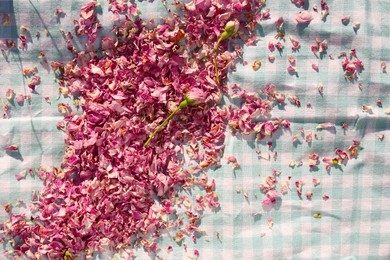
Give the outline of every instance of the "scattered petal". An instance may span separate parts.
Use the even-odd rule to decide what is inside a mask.
[[[23,178],[24,180],[27,175],[27,172],[24,170],[20,172],[15,175],[15,176],[17,180],[18,181],[22,180]]]
[[[317,125],[316,129],[320,129],[333,128],[335,127],[335,124],[330,122],[325,122],[327,123],[322,123],[318,125]]]
[[[18,146],[16,145],[12,145],[5,147],[4,150],[10,152],[18,152],[19,150]]]
[[[346,16],[341,19],[341,23],[346,26],[347,25],[349,24],[350,20],[350,16]]]
[[[257,60],[253,63],[252,68],[255,72],[256,71],[261,68],[261,66],[262,64],[260,60]]]
[[[313,217],[316,218],[321,218],[321,213],[317,213],[313,214]]]

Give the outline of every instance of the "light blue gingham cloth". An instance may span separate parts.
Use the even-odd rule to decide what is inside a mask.
[[[164,259],[187,259],[194,249],[199,249],[201,259],[389,259],[390,251],[390,144],[390,116],[383,112],[390,107],[390,75],[382,73],[381,62],[386,62],[390,67],[390,0],[329,0],[330,14],[325,22],[321,21],[319,13],[312,12],[314,19],[307,28],[298,31],[294,16],[301,10],[287,0],[269,1],[268,6],[271,10],[271,19],[262,23],[258,28],[258,46],[245,48],[243,58],[248,64],[238,64],[236,72],[229,74],[229,85],[236,83],[246,90],[259,91],[267,82],[276,84],[278,90],[288,95],[297,95],[302,103],[301,109],[287,103],[284,110],[274,109],[273,116],[291,120],[291,130],[275,136],[273,142],[279,159],[268,161],[257,158],[256,147],[263,152],[267,151],[267,142],[255,142],[249,139],[240,139],[227,133],[225,155],[235,155],[242,166],[234,171],[223,161],[219,170],[207,172],[210,178],[215,178],[222,210],[215,213],[205,212],[200,226],[207,233],[194,244],[187,238],[187,253],[166,234],[160,243],[162,249],[158,256]],[[59,30],[72,31],[72,20],[78,17],[80,7],[89,1],[65,0],[61,1],[41,0],[0,0],[0,13],[12,13],[11,25],[0,27],[0,38],[17,38],[21,25],[27,26],[32,34],[32,43],[28,43],[28,51],[10,52],[7,62],[0,56],[0,97],[6,103],[5,92],[10,87],[18,93],[26,94],[30,92],[27,86],[28,80],[22,76],[22,70],[37,65],[42,83],[36,87],[38,94],[32,94],[31,104],[11,105],[11,119],[0,119],[0,148],[13,144],[20,146],[20,154],[11,155],[0,150],[0,204],[20,200],[29,201],[32,190],[40,190],[41,181],[29,177],[17,183],[15,173],[42,165],[59,166],[64,152],[63,133],[56,129],[56,123],[62,118],[57,109],[57,86],[52,72],[46,71],[38,62],[39,51],[44,50],[49,62],[57,60],[65,61],[71,58],[64,46]],[[332,157],[336,148],[347,149],[353,139],[361,139],[363,148],[357,159],[350,160],[342,170],[334,169],[328,174],[321,163],[318,171],[311,172],[307,164],[308,154],[315,152],[322,156]],[[265,198],[259,188],[265,177],[271,175],[273,169],[281,171],[278,187],[291,175],[291,191],[282,196],[281,206],[268,211],[262,208],[261,201]],[[276,52],[275,63],[268,62],[268,41],[273,40],[276,44],[274,23],[281,15],[285,21],[286,33],[301,41],[300,51],[292,54],[290,41],[286,39],[284,52],[280,55]],[[339,53],[355,48],[365,67],[357,82],[351,83],[344,79]],[[144,19],[158,18],[166,14],[160,0],[139,2]],[[309,49],[317,38],[329,41],[328,55],[332,54],[335,59],[317,59]],[[292,136],[298,134],[301,127],[317,134],[318,140],[314,139],[311,146],[304,142],[296,146],[291,143]],[[287,74],[288,55],[292,55],[297,59],[298,77]],[[317,124],[330,121],[336,124],[336,131],[316,131]],[[100,1],[104,11],[101,19],[108,33],[110,26],[106,1]],[[295,180],[304,180],[302,201],[295,193]],[[62,8],[67,15],[58,21],[54,14],[55,8]],[[292,169],[288,165],[291,160],[304,162],[303,166]],[[372,105],[373,114],[362,113],[361,105]],[[252,65],[255,60],[262,60],[262,68],[253,72]],[[151,259],[148,254],[138,249],[139,259]],[[320,10],[320,0],[309,0],[309,10],[316,4]],[[341,18],[351,16],[350,25],[341,25]],[[324,85],[324,96],[319,96],[317,88],[320,83]],[[319,72],[314,71],[311,67],[312,62],[319,62]],[[0,212],[1,222],[7,218],[6,212],[1,207]],[[360,29],[355,33],[353,29],[353,22],[360,22]],[[308,190],[314,193],[310,202],[304,196]],[[312,178],[320,179],[321,185],[313,187]],[[266,221],[271,216],[274,226],[270,230]],[[339,126],[344,121],[350,127],[345,131]],[[383,109],[375,104],[378,97],[382,100]],[[43,96],[50,96],[52,104],[44,102]],[[169,254],[166,249],[170,244],[175,249]],[[321,199],[324,194],[331,196],[327,202]],[[321,213],[322,219],[313,218],[314,213]],[[377,138],[380,134],[386,135],[382,142]],[[35,38],[35,31],[40,31],[40,39]],[[108,255],[100,255],[104,260],[112,257]],[[49,36],[45,35],[44,29],[49,30]],[[308,103],[312,104],[312,108],[305,108]],[[360,81],[362,89],[357,86]],[[243,194],[248,193],[247,200]]]

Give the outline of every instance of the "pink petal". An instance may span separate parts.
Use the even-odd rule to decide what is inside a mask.
[[[18,181],[19,181],[25,178],[27,174],[28,173],[24,170],[25,171],[22,171],[16,174],[15,176],[17,180]]]
[[[19,151],[19,150],[17,145],[11,145],[4,148],[5,151],[14,152]]]
[[[333,128],[335,127],[335,124],[330,122],[325,122],[327,123],[322,123],[318,125],[317,125],[316,129],[320,129]]]

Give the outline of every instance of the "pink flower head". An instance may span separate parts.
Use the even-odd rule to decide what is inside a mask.
[[[230,21],[226,23],[224,30],[229,36],[229,37],[237,33],[239,29],[240,24],[238,20],[233,20],[235,21]]]
[[[313,19],[313,17],[310,11],[305,10],[298,13],[295,19],[298,24],[306,25],[310,24],[310,23]]]
[[[195,87],[196,88],[192,88],[189,92],[185,94],[185,100],[187,100],[189,106],[194,106],[205,103],[205,101],[207,97],[207,93],[200,89]]]

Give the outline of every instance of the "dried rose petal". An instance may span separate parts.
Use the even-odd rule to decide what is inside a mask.
[[[10,152],[18,152],[19,150],[18,146],[16,145],[12,145],[5,147],[4,150]]]
[[[360,22],[356,21],[353,23],[353,28],[356,33],[360,28]]]
[[[324,194],[322,197],[324,200],[328,200],[330,197],[329,196]]]
[[[382,73],[387,73],[387,66],[385,62],[381,62],[381,65]]]
[[[318,73],[319,69],[318,64],[317,63],[313,63],[312,66],[313,70],[317,71]]]
[[[287,71],[291,74],[296,74],[297,72],[297,68],[294,66],[289,65],[287,68]]]
[[[385,136],[383,135],[385,134],[379,134],[378,137],[379,140],[382,141],[383,141]]]
[[[310,191],[309,190],[306,194],[306,198],[309,200],[313,199],[312,198],[313,193]]]
[[[269,54],[268,57],[269,62],[273,63],[275,59],[275,55],[273,54]]]
[[[19,181],[23,179],[27,176],[27,172],[24,170],[20,172],[15,175],[15,176],[18,182]]]
[[[260,60],[257,60],[253,63],[252,68],[255,72],[256,71],[261,68],[261,66],[262,64]]]
[[[335,124],[330,122],[325,122],[327,123],[322,123],[318,125],[317,125],[316,129],[320,129],[333,128],[335,127]]]
[[[10,101],[12,101],[14,99],[15,95],[15,93],[13,89],[9,88],[8,90],[7,88],[6,94],[6,98]]]
[[[275,46],[277,47],[275,48],[279,49],[277,50],[281,52],[283,50],[284,46],[282,42],[278,41]]]
[[[273,221],[272,217],[268,217],[267,220],[267,224],[269,229],[272,229],[273,225]]]
[[[329,14],[329,8],[326,2],[326,0],[321,0],[321,18],[324,22],[326,19],[326,18]]]
[[[275,49],[275,46],[273,42],[269,42],[268,44],[268,48],[272,53]]]
[[[350,16],[346,16],[341,19],[341,23],[344,25],[348,25],[350,21]]]
[[[321,218],[321,213],[317,213],[313,214],[313,217],[316,218]]]
[[[290,1],[298,7],[303,7],[305,4],[305,0],[292,0]]]

